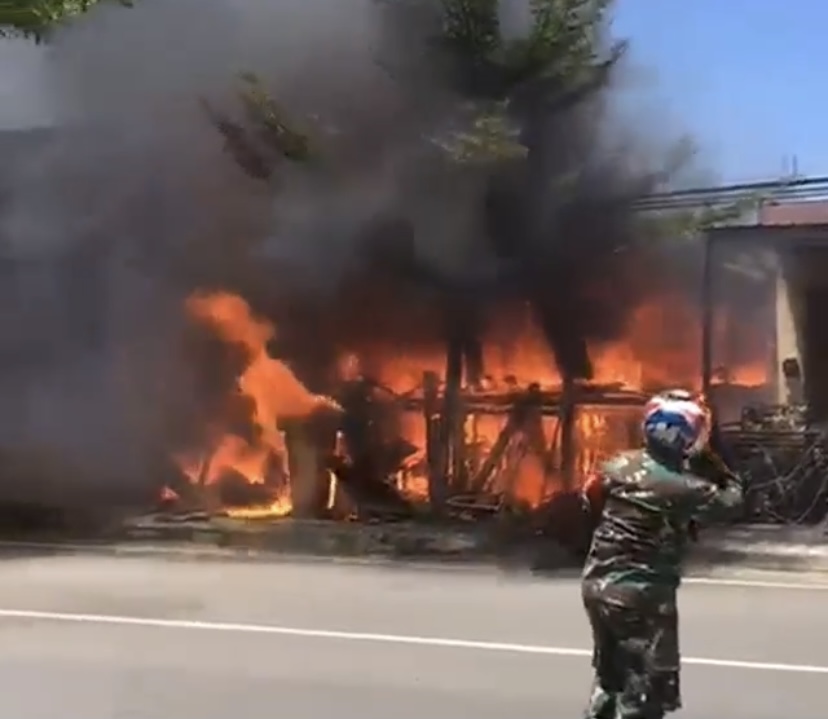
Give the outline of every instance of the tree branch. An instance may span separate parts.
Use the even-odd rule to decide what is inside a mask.
[[[0,0],[0,37],[26,37],[38,42],[46,41],[50,33],[55,27],[86,13],[102,3],[115,3],[130,8],[136,0]]]

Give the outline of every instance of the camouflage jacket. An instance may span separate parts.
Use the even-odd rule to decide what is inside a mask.
[[[650,600],[659,603],[673,599],[681,578],[681,567],[688,539],[688,526],[692,520],[701,521],[726,514],[742,505],[742,489],[737,479],[730,477],[720,485],[686,472],[676,472],[657,462],[643,450],[621,453],[605,464],[601,476],[604,505],[594,533],[583,573],[584,597],[597,596],[627,604]]]

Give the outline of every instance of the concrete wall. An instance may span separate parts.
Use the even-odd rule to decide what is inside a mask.
[[[828,241],[824,247],[793,248],[781,254],[779,285],[777,293],[777,325],[776,330],[779,358],[796,357],[802,366],[804,382],[802,388],[797,388],[796,383],[787,383],[788,393],[780,392],[780,399],[794,401],[807,400],[816,414],[828,420]]]
[[[783,254],[777,256],[777,263],[775,282],[775,320],[774,355],[775,402],[779,404],[800,403],[804,401],[804,383],[785,376],[785,363],[795,362],[804,370],[804,306],[797,266],[796,262],[789,256]]]
[[[776,338],[778,293],[777,286],[778,263],[774,254],[758,243],[747,242],[729,243],[726,238],[715,246],[713,260],[712,294],[714,305],[714,327],[712,339],[712,361],[715,382],[719,366],[732,376],[732,385],[715,387],[720,406],[718,410],[733,419],[739,418],[743,405],[776,401],[777,365]]]

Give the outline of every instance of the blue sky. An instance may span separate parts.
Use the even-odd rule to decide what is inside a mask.
[[[637,88],[664,104],[676,129],[692,133],[702,147],[704,164],[724,182],[780,177],[786,159],[796,155],[800,174],[828,176],[828,71],[825,67],[828,8],[827,0],[618,0],[614,27],[617,35],[631,40],[631,61],[644,72]]]
[[[828,25],[828,0],[617,0],[615,34],[631,39],[634,95],[666,120],[671,133],[686,131],[695,136],[702,149],[700,161],[712,181],[732,182],[779,177],[785,169],[786,158],[796,156],[800,173],[811,175],[828,174],[828,73],[822,65]],[[3,42],[0,51],[0,128],[48,121],[49,112],[43,96],[30,90],[43,73],[42,52],[31,45]]]

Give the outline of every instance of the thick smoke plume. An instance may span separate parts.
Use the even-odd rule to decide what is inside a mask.
[[[199,390],[178,350],[183,332],[182,301],[195,288],[223,286],[243,292],[264,310],[289,315],[276,325],[312,355],[297,317],[313,318],[319,356],[384,329],[427,341],[447,329],[406,322],[406,307],[464,307],[459,321],[474,324],[500,297],[524,295],[535,304],[561,364],[574,374],[589,376],[588,360],[579,348],[584,337],[608,337],[621,331],[630,290],[623,258],[633,243],[630,204],[648,189],[650,166],[630,166],[628,149],[601,129],[605,103],[598,97],[538,124],[545,179],[522,160],[489,170],[449,163],[442,145],[463,117],[456,95],[428,60],[427,43],[387,3],[365,0],[146,0],[131,10],[104,7],[58,33],[48,49],[50,74],[43,91],[55,109],[58,124],[15,172],[0,218],[7,271],[16,293],[5,302],[0,350],[8,361],[0,410],[0,445],[60,459],[56,485],[62,490],[150,491],[160,479],[152,461],[169,449],[181,422],[198,410]],[[290,116],[309,133],[316,153],[306,166],[282,162],[269,186],[248,179],[226,152],[200,101],[233,113],[239,72],[253,71]],[[366,277],[376,283],[366,302],[383,292],[400,319],[362,327],[354,286],[364,291]],[[4,476],[2,488],[8,494],[36,491],[17,476]],[[504,3],[505,18],[517,18],[516,3]],[[331,334],[319,339],[326,321]]]

